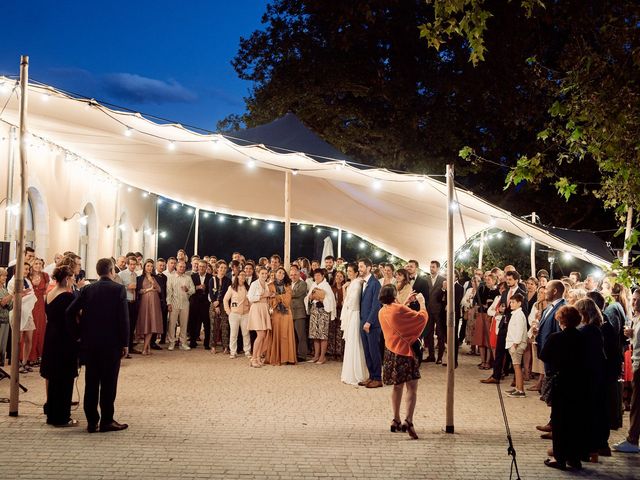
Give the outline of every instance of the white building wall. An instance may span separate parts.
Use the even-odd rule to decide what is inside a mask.
[[[50,263],[55,253],[67,251],[80,252],[81,229],[88,233],[86,253],[83,264],[89,278],[95,278],[95,262],[102,257],[117,256],[120,252],[116,251],[117,232],[120,228],[119,219],[123,217],[122,244],[127,250],[141,251],[145,234],[145,256],[153,258],[156,254],[156,199],[135,188],[122,184],[118,187],[106,181],[106,176],[98,175],[81,160],[72,160],[55,146],[35,142],[33,146],[29,145],[27,159],[29,196],[33,212],[34,231],[27,236],[34,241],[37,256]],[[20,201],[19,155],[18,143],[8,125],[0,123],[0,189],[2,202],[0,206],[0,239],[12,242],[11,258],[15,258],[15,244],[18,226],[18,216],[9,208]],[[88,216],[86,230],[78,221],[87,212]],[[8,181],[13,166],[13,182]]]

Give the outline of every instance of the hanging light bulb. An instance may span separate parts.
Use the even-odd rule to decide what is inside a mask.
[[[170,141],[167,146],[167,147],[170,151],[174,151],[176,148],[175,142],[174,141]]]
[[[222,223],[223,222],[225,222],[226,218],[224,215],[220,215],[219,214],[218,221]]]
[[[274,228],[274,227],[273,223],[269,222],[268,221],[267,226],[268,230],[273,230]]]
[[[243,224],[244,223],[244,219],[242,218],[238,218],[238,220],[237,220],[239,224]]]
[[[307,229],[307,226],[303,224],[301,226],[300,224],[300,228],[303,232],[304,231]]]
[[[125,136],[130,137],[131,137],[133,133],[133,129],[131,127],[127,127],[124,133]]]
[[[159,232],[161,233],[159,234],[161,238],[166,238],[167,234],[165,231],[161,231],[163,232]]]
[[[351,239],[353,236],[353,234],[351,233],[347,233],[346,236],[347,239]]]
[[[188,215],[192,215],[194,212],[193,208],[189,207],[186,212],[187,212]]]
[[[378,190],[382,187],[382,182],[379,180],[375,180],[372,184],[373,189]]]
[[[178,209],[178,204],[174,203],[171,207],[174,211]]]
[[[250,170],[251,169],[255,168],[256,164],[255,160],[251,159],[247,162],[247,166]]]
[[[252,225],[254,226],[258,224],[258,221],[255,219],[254,218],[251,222]]]

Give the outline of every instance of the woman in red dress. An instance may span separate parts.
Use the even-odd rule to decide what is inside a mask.
[[[33,333],[32,347],[28,358],[29,364],[39,364],[42,356],[46,327],[45,298],[50,280],[49,275],[43,271],[44,263],[42,259],[36,258],[33,263],[29,277],[33,287],[34,293],[37,299],[33,311],[33,319],[36,327]]]

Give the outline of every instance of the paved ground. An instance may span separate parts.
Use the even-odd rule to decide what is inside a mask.
[[[43,380],[34,373],[22,377],[30,392],[23,394],[19,418],[8,417],[8,405],[0,405],[0,479],[82,479],[263,478],[267,479],[340,478],[461,479],[509,479],[510,458],[506,455],[507,444],[495,387],[478,384],[477,358],[461,355],[462,365],[457,371],[455,435],[440,432],[444,424],[445,368],[429,364],[423,371],[415,420],[420,440],[412,442],[406,434],[389,432],[391,388],[371,390],[342,385],[339,380],[341,363],[331,362],[323,366],[308,364],[285,367],[250,368],[244,358],[232,360],[220,354],[215,357],[203,350],[191,351],[158,352],[150,358],[137,357],[123,362],[115,419],[131,424],[126,432],[86,434],[86,422],[80,410],[74,412],[83,428],[57,429],[46,426],[40,405],[43,401]],[[534,426],[548,419],[548,410],[534,395],[523,399],[505,398],[522,478],[640,478],[640,456],[616,454],[595,465],[591,464],[579,475],[551,470],[543,465],[550,442],[539,439]],[[8,381],[0,382],[0,397],[8,396]],[[612,440],[620,440],[625,432],[612,432]],[[82,375],[77,386],[82,393]]]

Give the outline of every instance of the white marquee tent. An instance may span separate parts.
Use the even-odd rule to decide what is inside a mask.
[[[446,230],[447,204],[445,183],[428,176],[395,173],[382,169],[363,169],[351,165],[343,159],[317,159],[299,152],[286,152],[258,144],[240,144],[218,134],[203,134],[186,129],[180,125],[156,123],[137,113],[115,110],[88,99],[77,98],[49,86],[32,83],[29,88],[28,128],[35,142],[49,142],[67,150],[71,159],[86,161],[102,170],[101,174],[128,185],[202,209],[248,217],[281,221],[285,219],[285,172],[291,172],[290,222],[322,225],[348,230],[400,258],[414,258],[425,264],[432,259],[446,259]],[[454,243],[456,250],[470,237],[488,228],[497,228],[532,240],[599,266],[609,265],[609,261],[481,199],[469,191],[457,188]],[[13,86],[16,81],[0,77],[4,87],[0,92],[0,107],[6,104],[0,119],[7,124],[18,125],[19,96]]]

